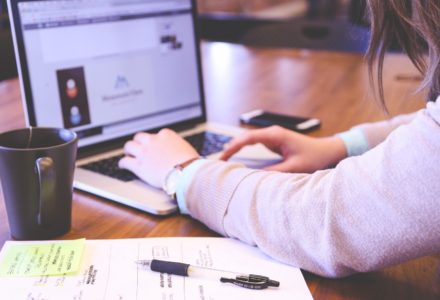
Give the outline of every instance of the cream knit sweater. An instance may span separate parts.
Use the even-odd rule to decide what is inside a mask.
[[[426,255],[440,253],[440,184],[436,181],[440,179],[440,98],[435,102],[428,103],[427,108],[420,111],[412,118],[402,117],[387,121],[358,126],[364,133],[372,149],[362,155],[348,158],[340,162],[335,168],[316,172],[312,174],[292,174],[249,169],[239,164],[208,160],[195,174],[185,193],[186,204],[191,215],[222,235],[239,239],[249,244],[257,246],[269,256],[286,263],[323,276],[336,277],[345,276],[355,272],[367,272]]]

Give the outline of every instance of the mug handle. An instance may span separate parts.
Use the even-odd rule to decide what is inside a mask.
[[[51,204],[54,200],[55,188],[55,173],[53,167],[53,160],[48,157],[43,157],[37,159],[35,163],[39,181],[39,210],[37,218],[37,222],[39,226],[44,226],[48,225],[49,221],[50,212]]]

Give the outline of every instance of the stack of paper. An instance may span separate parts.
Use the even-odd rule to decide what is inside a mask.
[[[166,300],[193,299],[272,299],[313,299],[299,269],[278,263],[268,258],[256,248],[248,246],[234,240],[222,238],[149,238],[147,239],[52,241],[44,242],[7,242],[0,253],[0,289],[4,299],[26,299],[51,300],[70,299],[74,300],[85,299],[162,299]],[[242,273],[265,275],[280,282],[280,287],[261,290],[249,290],[211,279],[178,276],[153,272],[137,265],[135,261],[153,258],[183,262],[193,265]]]

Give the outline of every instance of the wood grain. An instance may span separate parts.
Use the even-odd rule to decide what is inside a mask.
[[[261,108],[273,111],[320,118],[323,127],[312,134],[315,136],[326,136],[349,128],[357,123],[388,118],[372,98],[365,65],[361,55],[286,49],[258,49],[221,43],[204,43],[202,48],[204,76],[208,116],[211,121],[237,125],[239,114],[252,109]],[[81,238],[96,239],[188,236],[219,236],[200,223],[185,216],[175,215],[167,217],[156,217],[76,190],[73,199],[73,217],[72,230],[59,239]],[[440,256],[422,258],[380,271],[336,280],[323,278],[304,272],[309,288],[316,299],[440,299]],[[403,55],[389,55],[385,65],[386,72],[384,78],[390,115],[411,112],[424,106],[424,94],[413,94],[421,77]],[[18,80],[0,83],[0,132],[24,126]],[[4,204],[0,200],[0,247],[10,237]]]

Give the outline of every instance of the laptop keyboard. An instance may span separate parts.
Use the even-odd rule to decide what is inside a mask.
[[[202,132],[197,134],[185,137],[185,138],[197,151],[201,156],[205,156],[222,151],[224,144],[230,141],[232,137],[209,132]],[[81,168],[95,172],[115,178],[125,182],[131,181],[138,178],[136,175],[129,171],[118,167],[118,161],[125,155],[120,155],[97,161],[81,166]]]
[[[224,135],[221,135],[210,132],[201,132],[201,133],[185,137],[186,141],[188,141],[197,151],[201,156],[205,156],[222,151],[224,145],[232,139],[232,137]]]
[[[81,168],[95,172],[115,178],[125,182],[126,182],[139,178],[135,174],[127,170],[118,167],[118,161],[125,155],[120,155],[97,161],[81,166]]]

